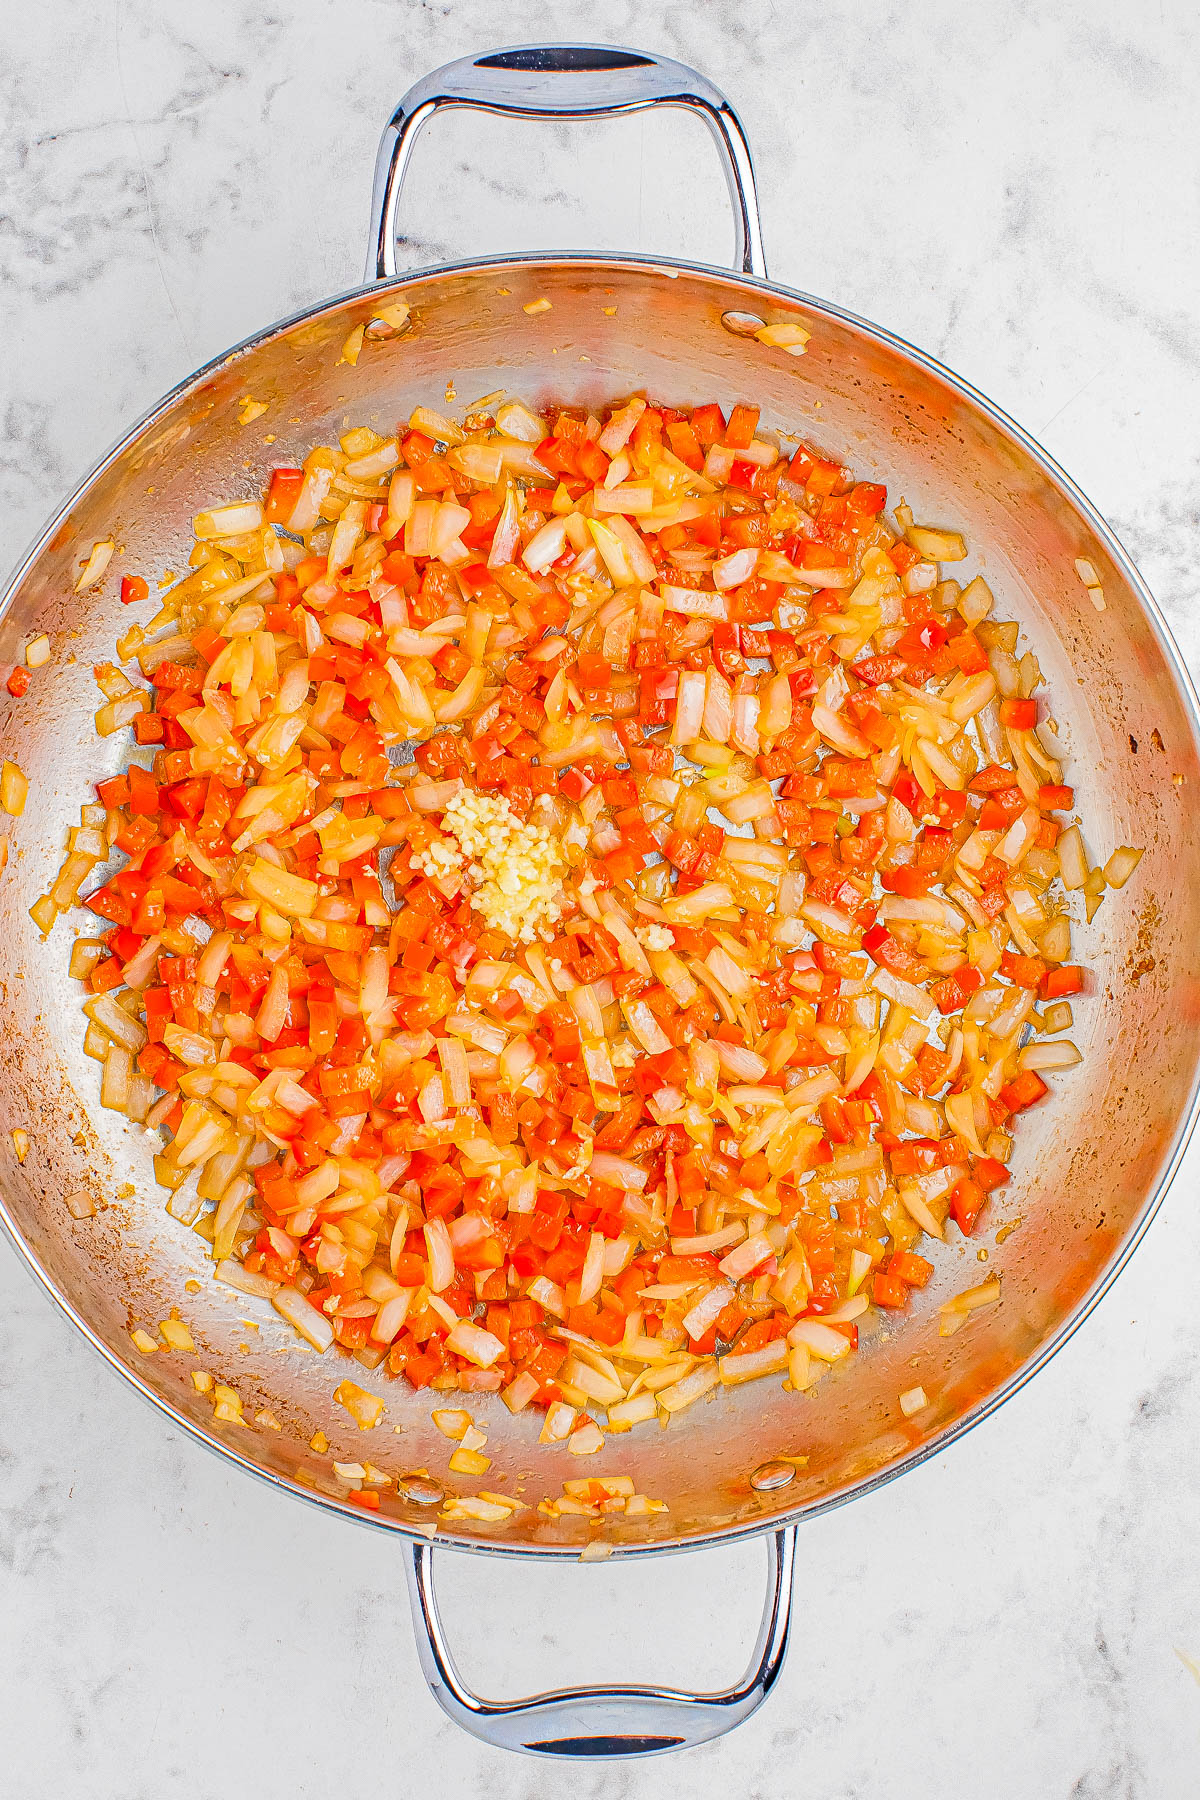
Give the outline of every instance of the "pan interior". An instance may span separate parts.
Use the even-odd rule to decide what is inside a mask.
[[[768,1380],[704,1401],[671,1425],[612,1437],[593,1463],[535,1444],[539,1417],[511,1417],[496,1397],[476,1396],[472,1410],[489,1434],[487,1485],[530,1501],[502,1527],[444,1527],[438,1540],[574,1555],[595,1525],[540,1516],[535,1502],[582,1472],[623,1473],[670,1510],[645,1521],[606,1521],[612,1545],[633,1550],[740,1533],[831,1503],[962,1429],[1032,1364],[1133,1243],[1179,1142],[1193,1090],[1200,991],[1189,950],[1200,930],[1200,850],[1188,816],[1198,772],[1193,706],[1163,630],[1111,536],[1017,434],[922,359],[828,308],[732,277],[641,262],[564,259],[461,267],[398,284],[412,311],[407,330],[365,341],[356,365],[338,359],[351,329],[379,314],[381,290],[333,302],[233,353],[172,396],[89,481],[17,580],[0,627],[0,659],[15,660],[26,637],[47,630],[54,657],[28,701],[6,703],[3,749],[32,780],[25,816],[8,824],[9,862],[0,891],[0,1026],[6,1073],[0,1092],[0,1177],[9,1223],[27,1255],[111,1359],[196,1434],[301,1494],[347,1505],[333,1462],[368,1459],[392,1473],[424,1469],[450,1492],[480,1485],[447,1473],[449,1445],[430,1424],[430,1395],[302,1346],[268,1305],[214,1285],[202,1240],[166,1216],[147,1134],[98,1106],[99,1066],[83,1057],[79,987],[67,977],[68,927],[43,944],[27,910],[50,883],[90,785],[119,766],[121,741],[95,739],[92,669],[129,621],[116,596],[123,571],[158,579],[186,567],[192,515],[211,502],[256,493],[266,473],[358,422],[389,431],[419,403],[442,411],[503,389],[532,403],[603,401],[640,389],[668,404],[759,402],[765,427],[804,437],[905,498],[921,521],[962,529],[1005,617],[1017,617],[1045,672],[1091,849],[1101,859],[1119,843],[1146,847],[1136,876],[1076,938],[1096,988],[1075,1010],[1083,1066],[1055,1079],[1055,1100],[1023,1118],[1011,1182],[980,1239],[939,1248],[936,1277],[910,1315],[884,1321],[861,1353],[801,1397]],[[1003,1301],[948,1339],[937,1335],[938,1303],[988,1273],[1002,1276]],[[266,1408],[282,1426],[218,1425],[189,1377],[196,1366],[238,1389],[247,1420]],[[728,327],[728,314],[802,320],[813,339],[797,359]],[[198,1353],[139,1355],[129,1337],[176,1307],[192,1329]],[[387,1414],[368,1438],[331,1400],[345,1374],[382,1394]],[[82,599],[72,593],[80,555],[110,533],[120,546],[107,581]],[[416,1483],[406,1498],[386,1489],[377,1522],[411,1532],[437,1514]],[[781,1457],[807,1458],[782,1485],[751,1485],[752,1471]],[[74,1221],[62,1196],[89,1186],[103,1203],[95,1218]],[[1102,578],[1106,609],[1095,610],[1074,568],[1086,556]],[[905,1421],[897,1395],[920,1382],[932,1404]],[[247,395],[268,407],[251,425],[239,422]],[[28,1156],[18,1164],[10,1131],[29,1133]],[[318,1427],[329,1436],[327,1455],[308,1446]]]

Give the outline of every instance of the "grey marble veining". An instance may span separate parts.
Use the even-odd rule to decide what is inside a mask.
[[[572,35],[646,44],[694,62],[726,85],[754,140],[772,273],[869,315],[941,356],[1038,434],[1124,534],[1193,661],[1200,666],[1199,193],[1192,147],[1200,84],[1200,18],[1188,1],[828,5],[529,2],[517,17],[485,0],[166,4],[9,0],[0,81],[0,561],[10,562],[78,475],[128,421],[197,363],[269,319],[359,280],[376,134],[404,86],[438,62],[496,42]],[[421,1686],[394,1552],[262,1489],[172,1435],[89,1354],[0,1244],[0,1788],[33,1800],[263,1800],[336,1791],[517,1800],[646,1800],[676,1793],[767,1800],[1186,1800],[1200,1788],[1200,1688],[1174,1652],[1200,1653],[1200,1323],[1200,1160],[1192,1156],[1118,1289],[1044,1373],[983,1428],[904,1480],[804,1529],[797,1628],[787,1672],[771,1704],[734,1738],[666,1763],[575,1770],[500,1757],[452,1730]],[[698,126],[670,118],[570,128],[453,121],[421,143],[405,205],[414,262],[526,244],[654,249],[721,261],[731,239],[722,186]],[[441,1586],[468,1672],[495,1692],[551,1684],[567,1673],[719,1683],[741,1664],[758,1606],[761,1552],[748,1546],[631,1569],[537,1570],[449,1558]]]

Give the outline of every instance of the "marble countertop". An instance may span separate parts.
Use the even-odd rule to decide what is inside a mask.
[[[296,0],[280,10],[229,0],[180,11],[152,0],[43,0],[7,37],[0,75],[0,269],[7,352],[0,370],[0,561],[6,564],[117,431],[195,365],[266,321],[360,278],[376,132],[408,83],[444,60],[514,38],[600,37],[674,53],[721,79],[745,120],[756,152],[772,273],[873,317],[947,361],[1033,430],[1115,523],[1200,668],[1199,187],[1185,153],[1200,98],[1200,25],[1188,0],[866,4],[529,2],[516,24],[484,0]],[[1193,1540],[1200,1466],[1199,1149],[1118,1288],[1047,1369],[993,1420],[903,1481],[803,1529],[797,1627],[785,1676],[769,1704],[736,1736],[665,1764],[568,1769],[493,1753],[449,1726],[422,1687],[394,1548],[252,1484],[167,1429],[94,1356],[0,1245],[0,1784],[26,1800],[258,1800],[336,1790],[513,1799],[744,1795],[758,1799],[1181,1800],[1196,1793],[1200,1690],[1176,1650],[1200,1656],[1200,1543]],[[421,261],[518,245],[627,247],[722,260],[730,238],[720,178],[697,125],[679,118],[534,129],[458,118],[425,139],[413,175],[409,228]],[[576,1573],[446,1558],[444,1601],[469,1671],[488,1692],[536,1688],[569,1674],[719,1684],[742,1665],[761,1581],[762,1550],[754,1547]]]

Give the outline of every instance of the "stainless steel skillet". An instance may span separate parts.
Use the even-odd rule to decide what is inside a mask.
[[[539,46],[453,63],[410,91],[385,133],[377,166],[369,284],[267,328],[185,380],[115,446],[52,520],[10,583],[0,610],[0,658],[15,660],[27,636],[47,630],[55,658],[31,695],[0,713],[0,748],[32,778],[0,888],[0,1214],[29,1266],[84,1334],[129,1381],[200,1442],[298,1496],[406,1540],[421,1659],[438,1702],[469,1731],[509,1748],[586,1758],[638,1755],[700,1742],[734,1726],[762,1702],[783,1664],[796,1524],[909,1468],[984,1417],[1043,1364],[1100,1298],[1140,1239],[1180,1158],[1195,1116],[1199,995],[1193,947],[1200,927],[1200,852],[1189,809],[1200,768],[1196,697],[1157,606],[1105,522],[1039,447],[979,394],[884,330],[766,280],[751,163],[738,119],[712,84],[675,62],[600,46]],[[1029,1116],[1020,1140],[1011,1207],[1025,1222],[990,1253],[1004,1300],[953,1338],[937,1336],[937,1302],[975,1276],[975,1246],[947,1247],[921,1306],[803,1399],[766,1384],[723,1395],[672,1427],[613,1439],[599,1463],[669,1504],[669,1513],[603,1525],[615,1555],[664,1553],[761,1533],[769,1555],[768,1605],[750,1669],[734,1689],[700,1697],[663,1689],[584,1689],[495,1706],[472,1695],[457,1675],[433,1605],[429,1529],[442,1489],[454,1490],[426,1396],[364,1372],[403,1433],[372,1449],[397,1474],[427,1466],[438,1482],[402,1481],[373,1516],[353,1508],[332,1464],[357,1459],[363,1442],[329,1403],[340,1370],[302,1350],[266,1306],[251,1354],[239,1352],[249,1302],[210,1285],[201,1241],[164,1215],[144,1133],[99,1108],[97,1069],[82,1056],[78,997],[60,937],[43,946],[27,908],[48,885],[88,784],[116,768],[121,747],[94,739],[92,669],[127,622],[116,595],[120,573],[182,567],[194,512],[211,500],[257,489],[270,466],[295,460],[350,419],[392,426],[418,403],[442,407],[448,382],[466,399],[502,387],[529,400],[599,401],[642,387],[671,404],[755,399],[767,426],[802,434],[883,478],[923,516],[964,530],[1005,612],[1020,618],[1048,676],[1094,843],[1145,845],[1139,873],[1079,939],[1099,991],[1077,1010],[1085,1064],[1058,1082],[1055,1104]],[[400,275],[395,262],[399,192],[416,132],[450,105],[557,119],[626,113],[661,104],[683,106],[704,117],[719,145],[734,198],[738,273],[638,256],[511,256]],[[574,1457],[534,1446],[537,1425],[496,1405],[487,1418],[492,1486],[521,1483],[533,1501],[581,1471]],[[575,1558],[596,1528],[527,1510],[500,1526],[444,1525],[436,1541],[463,1550]],[[217,1424],[188,1377],[196,1360],[282,1421],[283,1431]],[[128,1336],[183,1301],[201,1356],[138,1355]],[[72,591],[81,554],[110,532],[121,546],[107,581],[80,599]],[[749,336],[755,321],[801,321],[813,334],[805,357],[791,358]],[[107,1204],[92,1220],[74,1220],[62,1196],[92,1185]],[[905,1421],[896,1397],[918,1379],[933,1400],[929,1410]],[[1084,556],[1102,578],[1106,610],[1096,611],[1075,571]],[[239,422],[246,395],[269,407],[256,431]],[[378,320],[399,296],[411,308],[406,330]],[[338,360],[358,324],[368,329],[356,364]],[[17,1162],[11,1129],[29,1133],[29,1155]],[[318,1425],[332,1438],[327,1455],[307,1447]]]

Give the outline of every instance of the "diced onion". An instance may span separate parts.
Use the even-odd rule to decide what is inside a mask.
[[[455,1271],[453,1253],[446,1225],[443,1219],[436,1218],[427,1222],[424,1229],[429,1270],[429,1286],[435,1294],[440,1293],[453,1282]]]
[[[1053,1042],[1035,1043],[1026,1046],[1019,1054],[1019,1063],[1021,1068],[1041,1071],[1046,1070],[1060,1070],[1075,1066],[1082,1061],[1081,1053],[1075,1044],[1066,1039],[1058,1039]]]
[[[101,580],[115,549],[114,539],[108,538],[99,541],[94,544],[87,560],[75,584],[75,592],[80,593],[85,592],[94,586]]]
[[[343,1380],[335,1390],[334,1399],[346,1409],[361,1430],[372,1429],[378,1422],[384,1412],[384,1403],[379,1397],[348,1380]]]
[[[447,1347],[482,1368],[489,1368],[505,1353],[504,1343],[492,1333],[465,1320],[460,1320],[448,1335],[446,1341]]]
[[[932,562],[960,561],[966,556],[966,547],[962,536],[955,532],[911,526],[906,534],[908,541],[919,554]]]
[[[1143,850],[1123,846],[1113,851],[1104,867],[1104,878],[1108,887],[1118,889],[1124,886],[1135,869],[1143,854]]]
[[[325,1352],[333,1341],[333,1325],[299,1290],[284,1285],[271,1294],[272,1306],[319,1352]]]
[[[714,562],[712,573],[714,585],[718,590],[732,589],[744,583],[753,575],[759,561],[760,552],[752,548],[744,548]]]
[[[789,1346],[786,1339],[778,1338],[756,1350],[741,1353],[733,1352],[721,1358],[719,1365],[721,1383],[725,1386],[731,1386],[782,1370],[788,1366]]]
[[[845,1335],[816,1319],[802,1319],[792,1326],[787,1335],[787,1341],[790,1345],[803,1346],[810,1354],[826,1362],[838,1361],[850,1352],[850,1341]]]
[[[683,1329],[693,1341],[703,1337],[733,1296],[734,1288],[729,1281],[716,1283],[692,1305],[682,1320]]]
[[[730,1251],[719,1263],[720,1272],[730,1280],[740,1280],[774,1255],[774,1248],[770,1240],[761,1233],[756,1233]]]
[[[605,1271],[605,1239],[601,1233],[594,1231],[589,1235],[588,1246],[580,1276],[579,1295],[579,1305],[584,1305],[600,1291]]]
[[[454,1476],[480,1477],[490,1465],[469,1396],[496,1392],[514,1415],[559,1389],[540,1424],[543,1443],[594,1457],[609,1433],[672,1417],[721,1387],[775,1375],[800,1394],[851,1353],[874,1305],[900,1308],[927,1266],[902,1260],[924,1238],[972,1234],[971,1181],[988,1191],[1016,1148],[1013,1120],[1081,1059],[1069,995],[1096,987],[1073,963],[1072,891],[1087,917],[1134,872],[1141,852],[1110,843],[1092,868],[1064,781],[1068,732],[1038,717],[1043,671],[982,580],[942,580],[967,544],[805,446],[784,452],[751,404],[677,412],[641,398],[536,411],[498,390],[461,417],[422,405],[380,430],[353,422],[269,482],[198,514],[184,574],[94,668],[100,737],[135,729],[137,765],[102,778],[28,916],[45,936],[79,900],[102,921],[71,951],[101,1103],[166,1138],[153,1162],[173,1219],[194,1228],[223,1287],[266,1299],[310,1343],[433,1390]],[[663,1507],[626,1478],[583,1475],[543,1508],[548,1517],[652,1516]],[[341,349],[349,366],[410,323],[406,301],[356,323]],[[498,1526],[526,1503],[485,1493],[450,1496],[441,1516]],[[803,353],[809,329],[791,317],[756,326],[759,345]],[[383,1401],[350,1380],[335,1395],[363,1430],[379,1424]],[[1000,1295],[995,1279],[939,1309],[943,1333]],[[364,1505],[390,1478],[354,1460],[333,1471]],[[238,1393],[199,1371],[221,1424],[248,1425]],[[174,1313],[139,1349],[189,1348],[188,1330]],[[117,547],[105,536],[78,577],[81,592],[100,581]],[[0,803],[19,818],[29,783],[5,762]],[[817,1254],[830,1217],[840,1244],[832,1275]],[[24,643],[26,670],[48,663],[50,637]],[[1105,604],[1095,568],[1077,565],[1094,605]],[[17,1163],[34,1153],[29,1130],[10,1133]],[[899,1397],[905,1418],[929,1404],[913,1387]],[[96,1203],[81,1191],[65,1203],[81,1219]]]
[[[6,758],[0,771],[0,807],[11,816],[18,817],[23,813],[29,786],[28,779],[18,765]]]
[[[658,1406],[668,1414],[672,1414],[691,1405],[716,1386],[721,1376],[717,1366],[702,1365],[681,1380],[659,1390],[656,1396]]]

